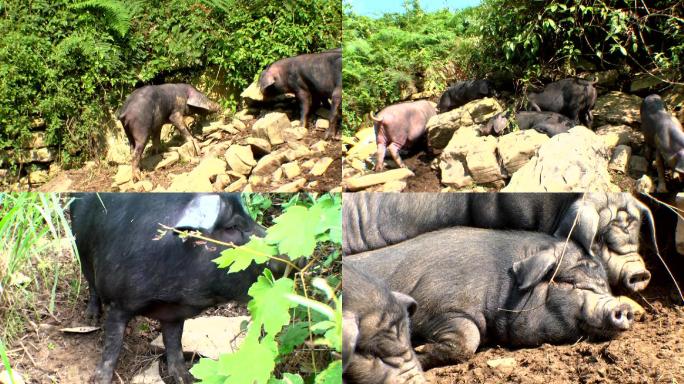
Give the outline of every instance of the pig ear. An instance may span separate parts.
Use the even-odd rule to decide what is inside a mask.
[[[348,365],[355,349],[359,333],[358,325],[358,320],[355,314],[349,311],[343,311],[343,339],[342,350],[343,370]]]
[[[594,256],[592,249],[593,241],[598,231],[598,227],[600,218],[596,209],[592,204],[583,202],[579,200],[572,204],[561,220],[557,230],[553,236],[564,240],[570,234],[570,238],[579,244],[592,256]],[[573,224],[577,216],[577,221],[573,230]]]
[[[185,230],[211,232],[216,224],[221,210],[222,202],[219,195],[198,195],[187,205],[178,221],[174,226],[177,230]]]
[[[189,92],[188,97],[186,103],[190,106],[203,109],[209,110],[210,108],[206,96],[196,90],[192,89]]]
[[[270,73],[264,73],[262,78],[260,82],[260,87],[261,91],[262,91],[274,84],[276,80],[274,75]]]
[[[417,303],[411,296],[395,291],[390,292],[400,304],[408,310],[409,317],[413,315],[417,308]]]
[[[529,256],[522,260],[515,262],[512,269],[516,280],[521,290],[525,290],[530,288],[541,282],[551,269],[555,267],[557,260],[555,253],[555,249],[552,246],[551,248],[540,251],[531,256]]]

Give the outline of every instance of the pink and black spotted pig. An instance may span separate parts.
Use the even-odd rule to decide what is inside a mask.
[[[377,159],[375,171],[382,171],[386,150],[388,150],[391,156],[400,167],[405,167],[398,152],[403,148],[408,149],[426,133],[426,125],[430,118],[436,115],[436,109],[430,102],[423,100],[419,101],[402,103],[389,106],[380,111],[377,116],[371,114],[371,118],[373,119],[377,146]]]

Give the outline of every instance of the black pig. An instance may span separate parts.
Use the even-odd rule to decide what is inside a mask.
[[[562,115],[554,112],[534,112],[518,111],[513,117],[510,113],[500,113],[492,117],[480,131],[481,135],[488,135],[493,134],[498,136],[503,133],[509,123],[509,120],[513,119],[521,130],[528,129],[533,129],[550,137],[566,132],[577,124],[573,121]]]
[[[658,186],[658,192],[667,192],[664,175],[664,163],[678,173],[684,174],[684,134],[681,123],[674,117],[668,113],[660,96],[654,94],[649,96],[644,99],[641,107],[641,128],[644,134],[645,140],[648,145],[655,150],[656,162],[659,179]]]
[[[258,82],[261,92],[267,98],[290,92],[294,93],[301,106],[301,125],[306,128],[308,119],[311,111],[319,107],[321,103],[328,104],[328,98],[332,101],[329,127],[326,133],[326,138],[339,136],[337,125],[341,114],[342,86],[342,49],[335,49],[319,53],[305,54],[279,60],[268,66],[261,74]]]
[[[227,274],[225,270],[219,270],[212,261],[225,248],[179,237],[170,233],[158,239],[159,223],[181,230],[199,231],[208,237],[238,245],[246,243],[252,235],[263,236],[265,231],[246,213],[238,194],[205,195],[191,194],[149,194],[107,193],[103,194],[77,194],[71,207],[72,227],[83,271],[91,293],[86,315],[91,318],[99,318],[102,303],[109,306],[105,324],[105,343],[101,361],[92,380],[97,383],[110,383],[121,348],[126,324],[137,314],[160,320],[170,374],[177,382],[192,383],[192,377],[185,367],[181,344],[181,336],[185,319],[196,315],[206,308],[231,300],[246,301],[248,289],[264,268],[253,264],[242,272]]]
[[[440,98],[437,109],[438,109],[439,113],[444,113],[464,105],[471,101],[491,96],[495,96],[495,91],[491,82],[487,80],[469,80],[467,81],[459,81],[445,91]]]
[[[347,263],[343,263],[343,375],[346,384],[356,383],[371,384],[377,383],[412,384],[425,383],[421,368],[411,346],[409,328],[409,316],[416,311],[416,302],[410,296],[397,292],[391,292],[385,283],[374,277],[370,276]]]
[[[520,346],[536,346],[546,343],[561,343],[574,342],[585,336],[602,339],[614,337],[631,326],[633,315],[631,307],[611,295],[603,267],[570,240],[566,248],[565,241],[538,232],[504,231],[470,228],[451,228],[422,235],[396,245],[348,257],[344,261],[386,281],[390,288],[412,296],[419,304],[412,318],[411,337],[423,369],[461,362],[474,354],[479,346],[486,343]]]
[[[651,225],[651,234],[655,239],[655,231],[650,209],[629,194],[609,193],[568,194],[564,193],[534,193],[442,194],[438,193],[400,194],[355,193],[343,195],[343,252],[347,255],[382,247],[409,239],[430,231],[453,226],[469,226],[485,228],[533,230],[551,234],[562,240],[569,236],[598,260],[602,261],[608,273],[610,283],[614,286],[622,285],[632,291],[643,290],[651,278],[638,251],[641,220],[645,216]]]
[[[596,83],[583,79],[573,78],[569,78],[547,84],[542,93],[535,93],[531,92],[527,96],[530,108],[535,111],[548,111],[560,113],[575,121],[579,121],[586,126],[590,128],[593,121],[593,116],[591,111],[594,107],[597,96],[596,90],[593,85]]]
[[[205,95],[189,84],[164,84],[160,85],[150,85],[139,88],[129,95],[118,114],[118,118],[121,122],[129,142],[132,154],[132,177],[134,181],[140,178],[140,161],[145,147],[151,135],[153,142],[153,149],[158,152],[161,146],[160,142],[161,128],[163,124],[170,123],[174,125],[188,142],[192,142],[195,154],[199,153],[199,147],[185,124],[183,117],[193,114],[215,113],[220,111],[220,105],[208,99]]]

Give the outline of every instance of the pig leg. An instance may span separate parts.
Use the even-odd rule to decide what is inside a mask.
[[[668,192],[665,180],[664,167],[664,163],[663,158],[660,152],[656,148],[655,152],[656,162],[656,167],[658,174],[658,181],[657,192]]]
[[[147,135],[135,135],[138,130],[134,130],[133,135],[134,139],[133,140],[134,145],[132,145],[133,152],[132,155],[132,180],[135,181],[140,180],[141,176],[140,168],[140,164],[145,147],[148,139]]]
[[[384,168],[384,160],[386,152],[386,145],[383,143],[378,143],[377,148],[376,160],[376,164],[374,169],[377,173],[378,172],[382,171]]]
[[[121,349],[126,326],[131,317],[129,313],[113,306],[112,306],[109,311],[105,325],[105,335],[104,350],[102,354],[102,359],[96,370],[92,381],[97,384],[107,384],[111,383],[112,378],[114,371]]]
[[[186,142],[192,142],[193,145],[194,155],[198,156],[200,152],[198,143],[196,141],[189,131],[183,120],[183,115],[179,112],[173,112],[169,118],[169,120],[181,133],[184,138],[185,138]]]
[[[301,126],[305,128],[307,127],[308,117],[311,109],[312,101],[312,97],[310,93],[306,90],[300,89],[296,94],[297,98],[300,102],[301,112],[300,118],[300,122]]]
[[[405,164],[403,163],[401,158],[399,154],[399,150],[400,150],[399,146],[392,142],[388,148],[390,154],[394,160],[398,165],[401,168],[406,168]]]
[[[436,367],[449,365],[467,360],[475,353],[481,341],[480,332],[476,324],[472,321],[468,319],[459,317],[448,319],[431,319],[431,323],[437,323],[439,327],[439,333],[431,338],[430,342],[425,344],[417,349],[417,357],[423,369],[426,370]]]
[[[167,357],[167,362],[169,373],[178,384],[189,384],[193,382],[193,378],[185,366],[185,361],[183,355],[181,340],[183,331],[184,321],[167,322],[162,322],[162,335]]]
[[[99,297],[95,289],[91,285],[89,289],[89,299],[86,310],[86,320],[92,325],[96,324],[101,315],[101,302]]]
[[[330,114],[329,127],[326,133],[325,139],[327,140],[331,138],[338,140],[340,139],[340,134],[339,129],[337,125],[339,118],[341,109],[342,93],[342,88],[336,88],[333,92],[332,97],[331,112]]]

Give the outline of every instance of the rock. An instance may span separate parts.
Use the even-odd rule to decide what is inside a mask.
[[[231,181],[230,177],[226,174],[219,174],[221,175],[217,175],[216,180],[213,184],[213,189],[216,191],[221,191],[225,189],[228,185],[230,185]]]
[[[227,317],[219,316],[208,316],[185,320],[182,337],[182,348],[185,353],[193,353],[216,360],[222,354],[236,352],[244,338],[246,333],[242,330],[241,323],[251,321],[248,316]],[[150,343],[155,348],[163,350],[162,334]]]
[[[296,141],[288,142],[288,149],[284,152],[284,156],[286,157],[288,161],[294,161],[294,160],[306,157],[310,157],[312,154],[311,150],[305,145],[300,142]]]
[[[249,99],[246,101],[263,101],[264,97],[259,88],[258,81],[253,81],[239,96],[244,99]]]
[[[640,124],[640,110],[642,99],[635,95],[631,95],[620,92],[614,91],[598,98],[595,105],[593,112],[595,119],[594,124],[599,125],[617,125],[624,124],[634,126]]]
[[[396,181],[392,181],[385,183],[382,187],[382,188],[381,192],[388,193],[398,193],[403,191],[407,186],[407,182],[402,180],[394,180]]]
[[[279,183],[283,178],[283,176],[284,172],[282,167],[277,169],[276,169],[271,176],[271,178],[274,184],[277,183]]]
[[[638,178],[645,174],[648,170],[649,163],[648,163],[647,159],[641,156],[633,155],[630,160],[629,165],[629,169],[630,173]]]
[[[276,145],[284,143],[283,132],[285,130],[291,128],[290,121],[285,113],[277,112],[272,112],[267,114],[262,118],[256,121],[252,127],[253,134],[257,137],[268,139],[272,145]]]
[[[454,159],[450,160],[440,162],[441,180],[442,184],[452,186],[456,188],[461,188],[473,184],[473,180],[465,167],[464,162]]]
[[[46,126],[46,123],[44,119],[42,118],[35,118],[37,119],[33,119],[30,124],[30,129],[33,130],[34,130],[47,127]]]
[[[461,107],[442,114],[434,115],[428,122],[426,127],[428,138],[428,142],[431,148],[441,149],[446,147],[454,134],[455,131],[464,126],[470,126],[477,123],[478,124],[486,121],[495,114],[501,112],[503,109],[499,103],[493,98],[485,98],[473,101]]]
[[[206,125],[202,126],[202,134],[205,136],[211,135],[211,134],[219,132],[226,126],[222,121],[214,121]]]
[[[200,173],[191,172],[183,173],[175,176],[170,186],[167,191],[170,192],[214,192],[213,187],[208,177]]]
[[[251,175],[248,180],[250,186],[255,187],[265,186],[269,184],[271,181],[271,175]]]
[[[160,141],[163,143],[168,143],[172,142],[176,137],[177,139],[182,141],[180,141],[181,145],[184,141],[181,135],[176,135],[176,130],[174,126],[170,124],[163,124],[161,130],[160,137]]]
[[[304,169],[308,170],[312,169],[315,164],[316,164],[316,160],[314,159],[309,159],[301,164],[301,167]]]
[[[156,164],[155,169],[156,170],[162,169],[170,166],[176,163],[180,160],[180,155],[178,152],[172,151],[174,152],[168,152],[163,154],[163,158],[164,157],[161,161]]]
[[[177,151],[180,157],[180,161],[186,163],[190,162],[196,155],[196,153],[192,141],[187,141],[189,142],[186,142],[177,149]]]
[[[50,148],[40,148],[36,149],[21,149],[17,151],[15,159],[20,163],[32,163],[36,162],[41,163],[48,163],[54,161],[56,157],[57,153],[54,149]],[[12,150],[8,150],[8,157],[12,157],[16,153]]]
[[[326,130],[329,128],[330,124],[328,120],[320,118],[316,120],[315,125],[315,129],[320,130]]]
[[[238,111],[233,117],[242,122],[249,121],[253,120],[256,117],[247,109],[243,109],[245,110]],[[238,126],[234,124],[238,130],[239,128]]]
[[[307,135],[308,131],[306,128],[297,126],[290,126],[289,128],[285,128],[282,132],[282,137],[285,142],[289,142],[301,140]]]
[[[149,192],[153,190],[154,188],[154,184],[149,180],[141,180],[132,185],[132,189],[136,191],[137,192]]]
[[[290,183],[283,185],[275,190],[276,193],[292,193],[300,191],[304,186],[306,183],[306,179],[304,178],[300,178]]]
[[[238,119],[233,119],[231,123],[232,126],[239,131],[244,131],[247,127],[245,123]]]
[[[145,371],[138,374],[131,380],[131,384],[164,384],[164,382],[160,375],[159,364],[159,360],[154,360],[152,363]]]
[[[324,140],[319,140],[319,141],[315,143],[310,146],[311,151],[315,154],[319,154],[319,155],[324,153],[327,146],[327,142]]]
[[[377,151],[377,146],[376,144],[374,131],[373,127],[368,127],[360,130],[355,134],[355,138],[358,139],[358,142],[350,148],[347,152],[345,157],[348,159],[352,158],[356,158],[361,160],[365,160]]]
[[[651,193],[655,192],[655,186],[652,179],[649,176],[644,174],[639,180],[637,180],[635,187],[636,192],[641,193]]]
[[[292,179],[300,175],[301,174],[301,170],[297,162],[288,162],[290,163],[283,164],[281,168],[284,174],[287,179]]]
[[[141,160],[141,169],[149,170],[150,169],[156,169],[156,165],[162,161],[163,159],[163,155],[161,154],[155,154],[155,155],[144,157]]]
[[[483,137],[474,145],[470,148],[466,155],[466,164],[471,175],[474,181],[479,184],[488,183],[504,179],[505,176],[500,167],[496,153],[497,139],[490,136]]]
[[[677,252],[682,255],[684,255],[684,219],[680,216],[677,221],[676,230],[675,240]],[[679,193],[676,197],[676,201],[675,205],[680,209],[680,212],[684,211],[684,193]]]
[[[318,180],[315,180],[311,182],[307,185],[308,190],[309,189],[314,189],[318,188],[319,184],[320,184]]]
[[[41,185],[47,183],[50,177],[49,172],[48,170],[37,170],[29,173],[28,176],[31,185],[35,186],[36,185]]]
[[[638,93],[642,91],[654,91],[662,87],[667,84],[662,80],[649,74],[642,74],[635,76],[630,85],[630,93]],[[660,76],[668,77],[668,74],[660,74]]]
[[[512,369],[517,366],[517,362],[514,358],[508,357],[510,358],[505,358],[493,359],[489,360],[486,362],[489,367],[496,369]]]
[[[0,374],[0,384],[25,384],[25,382],[22,376],[16,369],[12,369],[12,371],[11,378],[9,371],[3,370]]]
[[[503,179],[505,176],[500,166],[496,153],[497,139],[491,136],[478,137],[475,126],[471,125],[458,130],[444,149],[439,159],[439,167],[442,172],[442,184],[459,188],[469,185],[471,180],[477,183],[487,183]],[[461,165],[456,164],[459,161]]]
[[[606,71],[598,72],[594,73],[595,78],[597,85],[604,86],[614,86],[617,82],[619,78],[619,71],[616,69],[611,69]]]
[[[225,161],[215,157],[208,157],[203,159],[197,167],[191,171],[193,177],[202,178],[209,180],[220,174],[225,174],[227,165]]]
[[[632,151],[631,147],[624,145],[620,145],[615,148],[609,164],[609,169],[625,174],[627,173]]]
[[[597,140],[597,135],[586,127],[578,126],[565,133],[555,136],[541,146],[534,157],[524,166],[514,173],[508,186],[504,187],[502,192],[549,192],[594,191],[617,192],[619,188],[611,182],[610,175],[607,170],[608,164],[608,152],[601,140]]]
[[[258,157],[260,157],[270,153],[272,149],[270,142],[266,139],[253,137],[248,137],[245,142],[252,147],[252,152]]]
[[[333,161],[333,159],[329,157],[324,157],[319,160],[313,167],[310,172],[311,175],[316,176],[320,176],[324,174],[330,165]]]
[[[241,190],[246,186],[248,185],[248,180],[244,177],[242,177],[237,180],[228,186],[225,190],[227,192],[236,192]]]
[[[501,158],[504,167],[508,174],[513,174],[530,160],[536,153],[539,147],[550,139],[547,135],[543,134],[531,129],[527,129],[510,133],[499,138],[497,146],[497,150]]]
[[[352,168],[361,172],[363,172],[367,171],[367,169],[364,162],[358,159],[353,159],[347,163],[349,163],[349,164]]]
[[[643,145],[644,141],[643,133],[636,129],[626,125],[605,125],[596,129],[596,134],[602,139],[603,139],[608,149],[612,149],[619,145],[628,145],[637,148]]]
[[[116,175],[114,177],[114,184],[117,185],[122,185],[130,181],[132,177],[132,169],[130,165],[119,165],[118,168]]]
[[[283,153],[278,152],[274,152],[265,156],[258,161],[256,165],[252,171],[252,175],[262,176],[266,176],[271,174],[278,168],[279,168],[284,159]]]
[[[233,145],[228,148],[225,154],[225,158],[230,169],[242,175],[248,175],[257,164],[253,156],[252,151],[250,146]]]
[[[72,191],[71,185],[73,184],[73,180],[70,179],[66,173],[59,173],[51,180],[40,188],[40,191],[45,192],[65,192]],[[0,178],[2,176],[0,173]]]
[[[414,176],[414,173],[410,170],[406,168],[400,168],[388,171],[350,178],[345,181],[346,187],[348,190],[355,191],[375,185],[382,184],[395,180],[402,180],[406,178]]]
[[[21,147],[27,149],[31,148],[35,149],[47,147],[45,136],[46,135],[44,131],[41,131],[37,132],[31,132],[31,139],[23,146]]]

